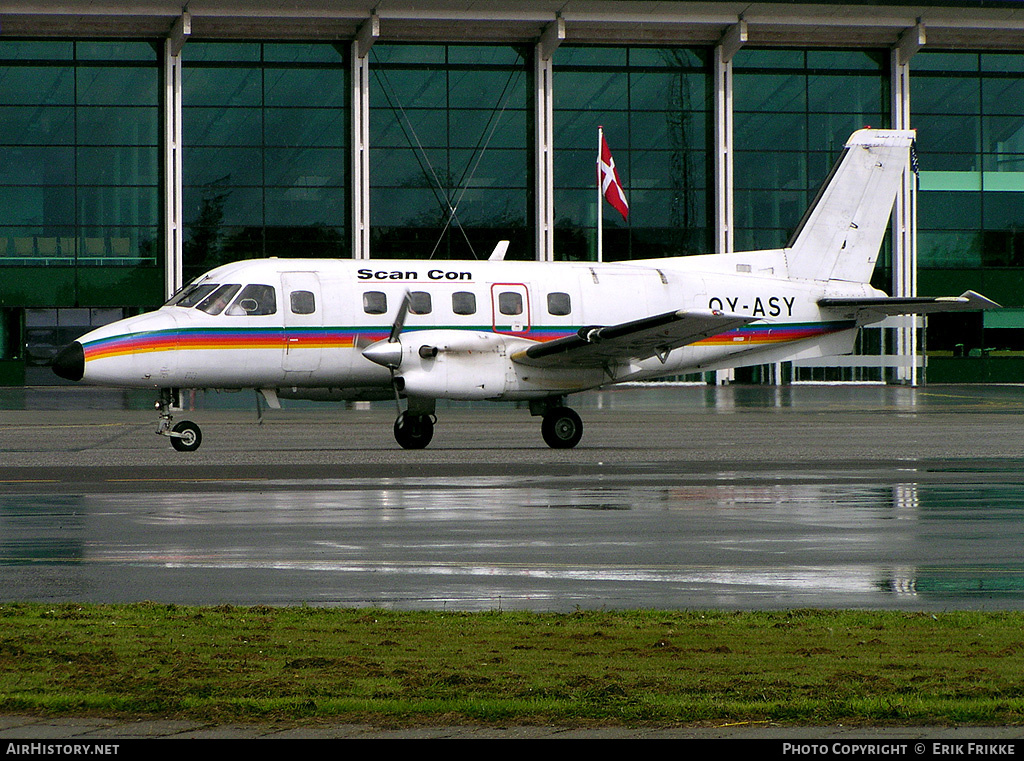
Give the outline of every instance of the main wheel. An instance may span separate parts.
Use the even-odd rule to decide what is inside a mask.
[[[568,407],[556,407],[543,416],[541,431],[545,442],[552,448],[574,448],[582,438],[583,430],[583,424],[580,416]]]
[[[182,421],[172,427],[172,432],[180,435],[170,437],[172,447],[176,450],[182,452],[190,452],[198,449],[202,440],[202,435],[199,426],[190,421]]]
[[[394,434],[396,441],[405,449],[419,449],[424,448],[431,442],[434,426],[431,416],[427,415],[410,415],[404,412],[396,421],[394,427]]]

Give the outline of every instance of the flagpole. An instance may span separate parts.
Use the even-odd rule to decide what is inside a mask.
[[[601,170],[596,172],[597,182],[597,248],[596,257],[598,263],[603,262],[603,191],[602,182],[603,178]],[[603,142],[603,126],[598,126],[598,151],[597,153],[599,166],[602,154]]]

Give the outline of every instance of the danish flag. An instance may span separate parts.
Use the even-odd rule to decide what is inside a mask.
[[[600,152],[597,163],[598,177],[602,192],[606,200],[622,215],[624,219],[628,220],[629,209],[625,194],[608,145],[602,130],[600,141]]]

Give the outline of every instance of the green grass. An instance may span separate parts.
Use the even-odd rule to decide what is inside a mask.
[[[197,608],[145,603],[125,606],[0,604],[0,712],[66,715],[167,716],[239,721],[308,721],[317,719],[397,724],[422,722],[668,724],[772,722],[794,725],[816,723],[1014,724],[1024,722],[1024,613],[955,612],[939,614],[802,610],[754,613],[623,611],[558,614],[519,612],[401,612],[361,609],[238,607]]]

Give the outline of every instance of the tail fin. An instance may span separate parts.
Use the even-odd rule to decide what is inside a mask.
[[[911,147],[916,133],[912,131],[862,129],[854,133],[847,142],[843,153],[802,220],[786,249],[790,277],[820,280],[833,279],[856,282],[868,282],[874,268],[903,173],[908,168]]]

